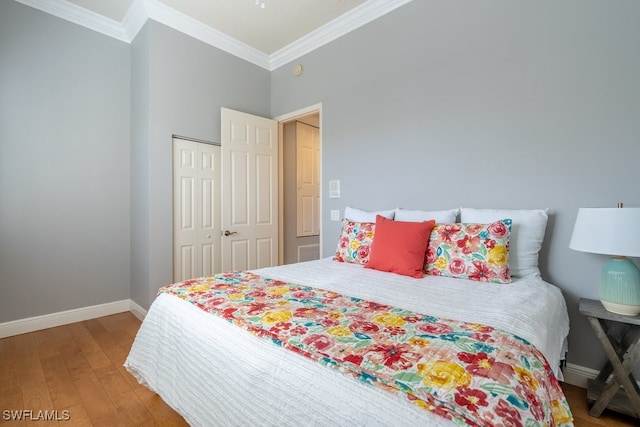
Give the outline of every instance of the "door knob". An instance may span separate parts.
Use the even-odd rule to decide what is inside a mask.
[[[210,239],[211,237],[210,233],[209,235],[208,233],[206,236],[207,239]]]
[[[235,232],[228,231],[230,230],[225,230],[223,233],[223,235],[228,237],[228,236],[237,234],[237,232],[233,231]]]

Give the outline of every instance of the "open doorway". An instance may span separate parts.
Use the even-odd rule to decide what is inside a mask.
[[[321,113],[319,105],[284,117],[279,118],[280,152],[280,256],[280,264],[288,264],[319,259],[321,252],[321,201]]]

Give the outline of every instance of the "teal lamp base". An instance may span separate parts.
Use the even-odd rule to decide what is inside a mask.
[[[612,257],[607,261],[602,270],[600,290],[600,299],[606,309],[611,312],[623,315],[634,316],[640,314],[640,271],[634,262],[624,257]]]

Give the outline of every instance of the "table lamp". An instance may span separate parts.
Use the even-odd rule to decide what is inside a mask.
[[[619,314],[633,316],[640,314],[640,271],[634,262],[626,257],[640,257],[640,208],[624,208],[620,202],[617,208],[580,208],[578,212],[569,246],[572,249],[584,252],[612,255],[602,269],[599,293],[601,302],[608,311]]]

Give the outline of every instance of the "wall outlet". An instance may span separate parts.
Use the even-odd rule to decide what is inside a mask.
[[[331,221],[339,221],[340,219],[340,211],[338,210],[331,210],[330,213],[330,217]]]

